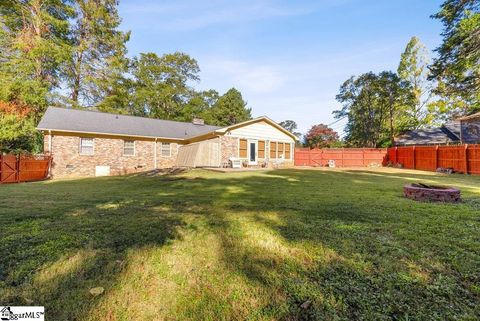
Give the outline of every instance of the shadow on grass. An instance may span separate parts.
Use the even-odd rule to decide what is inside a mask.
[[[180,238],[179,229],[189,229],[184,217],[193,214],[203,216],[212,231],[220,235],[223,261],[227,268],[266,289],[267,302],[257,314],[282,319],[405,319],[414,315],[427,318],[435,315],[450,316],[473,315],[477,296],[472,285],[478,284],[478,241],[472,236],[479,224],[478,217],[467,205],[452,205],[415,203],[399,198],[402,184],[413,176],[409,174],[360,172],[337,172],[298,170],[282,170],[261,173],[232,175],[199,173],[186,176],[148,177],[121,177],[40,183],[13,186],[0,190],[1,253],[6,253],[0,262],[1,302],[7,304],[42,304],[58,320],[81,320],[98,302],[87,290],[97,286],[113,288],[123,270],[129,253],[143,247],[162,247]],[[466,179],[462,181],[472,194],[475,190]],[[429,180],[449,181],[443,177],[428,176]]]

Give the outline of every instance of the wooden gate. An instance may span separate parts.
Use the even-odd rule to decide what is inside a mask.
[[[13,183],[18,182],[19,177],[18,176],[18,167],[19,163],[17,157],[14,155],[3,155],[1,156],[0,157],[0,183]]]
[[[51,163],[51,156],[37,155],[22,155],[18,156],[14,155],[0,155],[0,184],[7,183],[13,183],[35,181],[46,179],[49,174],[49,170]]]

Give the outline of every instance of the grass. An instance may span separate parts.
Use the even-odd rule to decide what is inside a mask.
[[[480,177],[381,169],[377,170],[285,170],[223,174],[199,170],[175,176],[153,177],[135,176],[44,182],[0,186],[0,304],[21,305],[45,305],[47,320],[479,320],[480,313]],[[418,203],[402,198],[402,184],[413,181],[461,187],[464,202],[458,204]],[[90,295],[89,289],[102,286],[106,291],[98,296]]]

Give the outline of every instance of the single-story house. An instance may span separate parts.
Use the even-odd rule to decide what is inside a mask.
[[[480,144],[480,112],[467,116],[457,119],[461,122],[461,131],[460,133],[461,141],[466,144]]]
[[[461,143],[460,134],[460,125],[461,125],[459,121],[454,121],[445,124],[440,127],[434,127],[417,129],[406,132],[403,134],[395,137],[394,144],[396,146],[421,145],[448,145],[457,144]]]
[[[395,138],[395,146],[410,145],[440,145],[463,144],[480,144],[480,112],[471,115],[462,117],[436,128],[425,128],[409,131]]]
[[[52,177],[116,175],[161,168],[180,167],[227,167],[232,159],[239,159],[244,166],[264,167],[283,166],[292,166],[294,158],[294,146],[297,138],[274,121],[264,116],[229,126],[221,127],[207,125],[199,118],[190,123],[82,110],[49,107],[37,127],[44,135],[44,151],[54,156],[51,171]]]

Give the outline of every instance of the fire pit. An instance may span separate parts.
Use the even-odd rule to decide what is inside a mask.
[[[414,183],[412,184],[408,184],[404,186],[404,196],[410,199],[418,201],[424,201],[447,202],[459,202],[461,199],[460,190],[455,188],[439,186],[435,186],[418,183]]]

